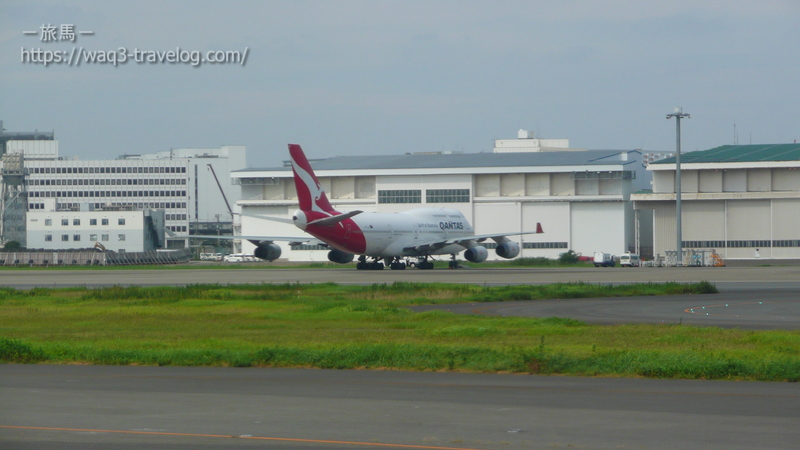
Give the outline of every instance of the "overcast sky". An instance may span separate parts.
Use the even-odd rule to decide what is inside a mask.
[[[311,158],[339,155],[390,154],[420,151],[491,151],[494,139],[515,137],[520,127],[544,138],[569,138],[572,148],[674,150],[675,122],[664,117],[678,105],[693,116],[682,123],[684,150],[702,150],[734,142],[734,122],[740,143],[787,143],[799,138],[800,2],[795,0],[547,1],[219,1],[1,1],[0,6],[0,117],[8,131],[54,130],[63,156],[77,155],[82,159],[110,159],[126,153],[147,153],[182,147],[217,147],[228,144],[247,145],[250,166],[272,166],[287,158],[287,143],[301,143]],[[248,51],[246,64],[202,65],[155,63],[45,65],[21,62],[23,48],[70,52],[73,47],[91,51],[137,50]],[[94,35],[78,35],[75,41],[41,42],[41,26],[72,24],[75,32],[94,31]]]

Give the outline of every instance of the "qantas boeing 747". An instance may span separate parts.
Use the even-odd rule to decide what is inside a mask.
[[[357,269],[384,269],[384,262],[392,269],[404,269],[408,266],[414,266],[420,269],[433,269],[433,263],[428,257],[435,255],[451,255],[450,268],[459,267],[454,257],[463,250],[465,260],[477,263],[485,261],[488,256],[488,249],[480,244],[487,239],[495,240],[497,256],[511,259],[519,255],[520,245],[506,236],[543,233],[541,226],[538,222],[536,231],[475,235],[471,225],[459,210],[448,208],[419,208],[397,213],[366,213],[357,210],[344,213],[334,210],[300,146],[295,144],[288,144],[299,205],[291,220],[294,225],[331,249],[327,256],[330,261],[343,264],[351,263],[358,254]],[[313,240],[308,237],[284,237],[234,236],[233,239],[245,239],[257,246],[253,254],[259,258],[272,261],[280,257],[281,249],[275,242],[286,241],[296,244]]]

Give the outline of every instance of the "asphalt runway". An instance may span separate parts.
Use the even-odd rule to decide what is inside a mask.
[[[440,448],[463,449],[547,449],[570,448],[599,449],[796,449],[800,438],[800,392],[794,383],[723,382],[688,380],[613,379],[548,376],[329,370],[19,365],[0,365],[2,404],[0,411],[0,447],[6,450],[137,449],[226,449],[273,448],[300,449]]]

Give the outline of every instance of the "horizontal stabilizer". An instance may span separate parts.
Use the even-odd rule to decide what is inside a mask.
[[[270,221],[291,224],[295,223],[291,219],[272,216],[265,215],[243,214],[239,214],[244,217],[249,217],[261,219]]]
[[[307,224],[309,226],[313,225],[318,226],[333,226],[347,219],[363,212],[364,211],[356,210],[338,215],[326,217],[312,221]]]

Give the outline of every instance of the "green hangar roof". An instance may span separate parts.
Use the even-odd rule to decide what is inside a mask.
[[[800,160],[800,144],[792,143],[794,144],[772,144],[750,145],[726,145],[703,151],[698,151],[683,153],[681,155],[681,163],[712,163],[745,162],[790,161]],[[675,164],[675,157],[670,157],[661,160],[655,161],[651,164]]]

